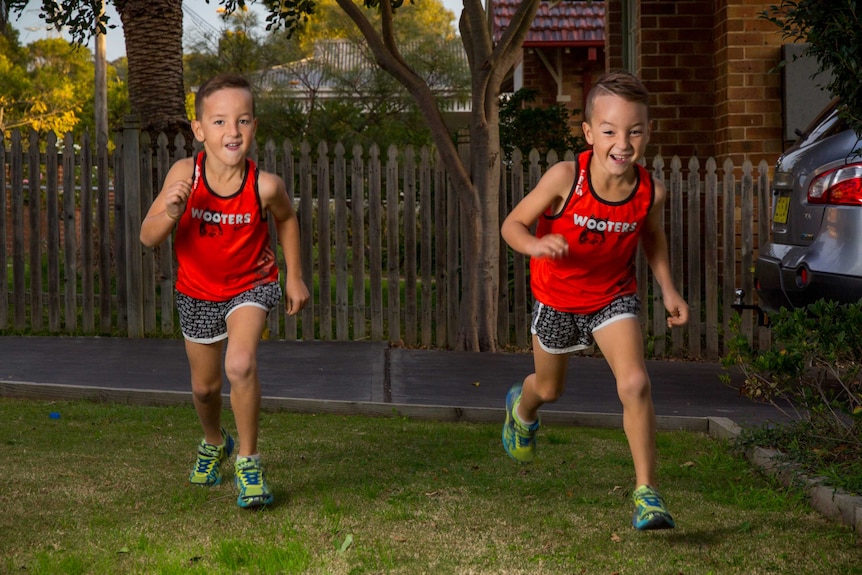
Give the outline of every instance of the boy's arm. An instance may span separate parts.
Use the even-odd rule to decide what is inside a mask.
[[[261,170],[259,184],[260,195],[264,208],[270,212],[275,219],[278,238],[286,262],[285,297],[287,315],[294,315],[303,309],[310,297],[308,289],[303,279],[302,274],[299,227],[295,211],[287,194],[283,180],[278,176]]]
[[[141,225],[140,240],[146,247],[153,247],[159,245],[170,235],[176,223],[184,213],[186,204],[191,191],[193,168],[193,161],[190,157],[179,161],[172,166],[167,175],[162,189],[151,205]]]
[[[561,207],[573,185],[574,172],[572,162],[560,162],[549,169],[534,188],[513,208],[501,226],[501,235],[511,248],[520,253],[533,257],[563,258],[568,252],[568,242],[561,234],[549,234],[538,239],[531,230],[532,226],[542,214],[549,210],[556,211]]]
[[[687,324],[689,313],[688,305],[676,288],[671,275],[667,242],[662,223],[662,218],[667,192],[662,182],[656,180],[654,203],[647,217],[646,224],[641,236],[641,242],[650,268],[662,291],[662,298],[666,309],[670,315],[667,321],[669,327],[681,326]]]

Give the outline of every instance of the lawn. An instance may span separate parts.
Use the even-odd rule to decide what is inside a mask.
[[[706,436],[683,431],[658,434],[660,486],[679,527],[673,531],[637,532],[630,526],[632,468],[625,437],[620,430],[544,426],[539,435],[540,460],[531,466],[517,466],[501,450],[499,425],[440,423],[405,419],[263,413],[260,447],[277,503],[261,512],[239,509],[229,466],[224,484],[207,490],[186,483],[200,433],[194,409],[0,399],[0,440],[4,462],[0,472],[0,570],[5,573],[50,574],[198,573],[429,574],[646,574],[862,574],[862,546],[854,531],[826,520],[806,505],[801,492],[781,487],[732,454],[726,446]],[[229,411],[225,424],[234,429]]]

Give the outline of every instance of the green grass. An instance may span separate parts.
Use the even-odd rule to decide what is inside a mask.
[[[404,419],[267,413],[261,415],[261,450],[277,503],[258,512],[239,509],[229,467],[224,485],[206,489],[186,483],[201,432],[192,407],[150,407],[0,399],[0,486],[0,572],[36,574],[212,573],[413,574],[767,574],[862,574],[862,547],[855,533],[820,516],[806,505],[800,492],[779,487],[732,454],[728,447],[703,435],[681,432],[658,434],[660,487],[679,525],[676,530],[641,533],[630,528],[632,463],[623,431],[545,426],[539,433],[540,459],[531,466],[516,466],[501,450],[498,425],[439,423]],[[234,430],[230,412],[225,413],[225,425]]]

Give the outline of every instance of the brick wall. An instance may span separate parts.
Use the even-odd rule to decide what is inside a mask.
[[[780,48],[782,41],[779,28],[758,16],[770,5],[764,2],[747,2],[743,0],[723,0],[718,2],[714,29],[716,60],[716,100],[715,113],[717,124],[717,156],[729,157],[736,162],[744,158],[756,163],[762,159],[773,165],[783,148],[780,74],[772,71],[781,59]]]
[[[713,96],[716,84],[713,75],[712,13],[710,9],[712,3],[693,0],[669,2],[657,0],[641,0],[640,5],[640,31],[638,46],[639,61],[638,68],[640,76],[652,94],[652,108],[653,128],[652,145],[659,148],[664,156],[678,155],[684,158],[715,155],[715,140],[711,136],[715,131],[715,120],[713,116]]]
[[[682,158],[714,156],[720,163],[729,158],[738,166],[747,158],[756,165],[762,159],[773,165],[782,148],[780,75],[769,72],[779,63],[781,38],[778,28],[757,16],[769,6],[768,2],[745,0],[640,0],[637,24],[639,31],[636,70],[652,94],[653,135],[647,155],[678,156]],[[607,39],[606,64],[608,69],[620,69],[623,63],[623,0],[607,0],[605,33]]]

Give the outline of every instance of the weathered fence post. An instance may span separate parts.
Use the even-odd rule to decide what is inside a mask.
[[[390,145],[387,150],[386,177],[385,187],[386,201],[386,249],[387,291],[387,340],[397,342],[401,341],[400,318],[400,278],[399,269],[400,259],[399,218],[399,182],[400,184],[397,146]]]
[[[319,320],[319,338],[325,340],[332,340],[332,305],[330,256],[332,245],[329,207],[330,193],[328,146],[325,142],[319,142],[317,149],[318,153],[317,160],[317,233],[318,256],[319,302],[318,314]]]
[[[722,274],[724,279],[722,283],[721,302],[722,332],[722,349],[726,351],[726,342],[729,337],[729,310],[735,296],[736,281],[735,238],[736,183],[732,161],[728,158],[723,165],[722,205],[723,213],[723,248],[722,259],[723,265]]]
[[[75,166],[74,140],[71,134],[67,134],[64,139],[63,164],[63,204],[64,244],[63,248],[64,260],[64,305],[65,327],[67,331],[74,332],[77,328],[77,253],[78,249],[76,227],[76,198],[74,178]],[[85,198],[89,196],[81,187],[81,202],[83,210]]]
[[[361,146],[357,144],[352,148],[351,175],[352,241],[351,245],[352,249],[353,282],[352,297],[354,330],[353,335],[355,340],[364,339],[367,333],[366,324],[365,259],[366,236],[365,231],[365,192],[366,188],[364,184],[365,172]]]
[[[698,160],[692,156],[688,164],[688,230],[687,239],[688,259],[688,277],[686,299],[690,309],[690,319],[688,327],[688,351],[690,356],[694,358],[701,358],[703,348],[701,340],[702,328],[702,283],[701,279],[702,271],[701,239],[703,231],[701,221],[701,191]]]
[[[336,340],[345,341],[349,339],[348,266],[347,248],[348,244],[348,210],[345,150],[343,143],[339,142],[335,145],[333,167],[333,178],[335,209],[335,232],[334,236],[335,256],[335,281],[336,285],[335,306]]]
[[[142,282],[143,260],[143,249],[139,239],[142,216],[141,209],[142,196],[141,185],[141,166],[140,123],[132,116],[127,116],[124,123],[122,160],[124,173],[123,181],[124,211],[124,237],[126,249],[127,309],[128,337],[143,337],[144,332],[143,286]]]
[[[31,326],[34,331],[40,331],[43,325],[42,258],[41,220],[42,216],[40,158],[38,132],[31,131],[29,137],[29,201],[28,205],[30,238],[29,245]]]
[[[47,288],[48,328],[49,332],[55,334],[59,332],[61,323],[60,318],[60,212],[59,208],[60,200],[58,185],[58,168],[59,164],[57,146],[58,141],[54,132],[48,133],[45,157],[46,161],[45,196],[46,218],[46,236],[47,274],[48,284]],[[72,197],[74,203],[74,184],[72,184]],[[68,182],[74,182],[74,177],[69,177]],[[74,158],[71,163],[74,167]]]
[[[7,182],[6,178],[7,160],[5,141],[0,136],[0,191],[0,215],[0,240],[5,249],[0,250],[0,293],[0,327],[5,329],[8,325],[9,318],[8,313],[9,308],[8,287],[9,283],[8,270],[7,248],[6,244],[8,236],[7,219],[8,210],[7,197]]]

